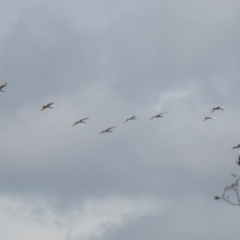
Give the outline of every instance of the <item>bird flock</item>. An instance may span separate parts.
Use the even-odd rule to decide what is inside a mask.
[[[83,118],[73,123],[72,126],[76,126],[77,124],[84,123],[88,123],[85,121],[89,119],[89,117],[84,117],[86,118]],[[53,106],[54,102],[50,102],[52,103],[49,103],[45,105],[44,104],[40,110],[41,111],[42,111],[48,108],[51,109],[53,109],[52,104]],[[106,133],[114,132],[111,130],[116,127],[115,126],[111,126],[113,127],[110,127],[101,131],[100,133],[99,131],[99,134]],[[168,112],[164,112],[153,116],[148,120],[150,120],[154,118],[159,118],[163,117],[162,115],[167,113]],[[134,114],[133,116],[126,119],[123,123],[124,124],[131,120],[137,120],[136,116]],[[3,86],[2,84],[0,87],[0,89],[2,85]]]
[[[42,106],[40,110],[41,111],[45,110],[46,109],[53,109],[52,104],[53,106],[54,102],[51,102],[47,104]],[[72,126],[76,126],[77,124],[86,123],[88,123],[85,121],[89,119],[89,117],[85,117],[73,123]],[[114,126],[113,126],[99,132],[100,133],[98,134],[114,132],[111,130],[115,128],[116,127]],[[149,118],[149,120],[151,120],[155,118],[162,118],[164,113],[165,114],[168,112],[163,112]],[[222,106],[216,106],[218,107],[213,107],[211,112],[209,113],[212,113],[217,110],[222,110],[226,109]],[[136,116],[134,115],[125,120],[123,123],[124,124],[132,120],[137,120]],[[216,120],[216,118],[211,116],[207,116],[205,117],[204,117],[203,121],[210,120]],[[7,86],[7,83],[5,83],[0,85],[0,92],[6,93],[5,92],[3,89],[4,88]],[[231,148],[234,149],[240,148],[240,143],[236,145]],[[240,155],[236,161],[239,166],[240,166]]]

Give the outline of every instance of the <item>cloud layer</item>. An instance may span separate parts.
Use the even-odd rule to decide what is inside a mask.
[[[0,170],[0,211],[5,223],[1,229],[6,239],[56,238],[69,240],[88,239],[154,239],[158,238],[169,239],[225,239],[227,234],[231,239],[238,239],[239,233],[237,226],[238,216],[230,206],[214,202],[212,197],[220,192],[226,183],[231,182],[230,172],[238,173],[236,162],[238,150],[231,151],[232,146],[239,143],[238,129],[239,77],[239,1],[174,1],[156,0],[146,1],[122,0],[112,2],[108,0],[94,1],[39,1],[35,3],[25,0],[20,5],[17,1],[0,3],[1,28],[0,59],[0,81],[9,83],[1,95],[0,140],[1,151]],[[54,100],[54,110],[39,111],[41,106]],[[88,115],[89,122],[72,127],[73,122]],[[100,131],[111,126],[116,126],[113,133],[99,135]],[[211,108],[222,104],[227,109],[210,114]],[[123,125],[124,119],[136,114],[138,120]],[[166,111],[164,118],[149,120],[151,116]],[[218,120],[203,122],[203,118],[210,115]],[[13,225],[16,231],[11,231]]]

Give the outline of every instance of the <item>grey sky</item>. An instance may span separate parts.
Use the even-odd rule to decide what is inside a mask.
[[[223,240],[227,238],[238,240],[240,232],[238,227],[239,217],[237,209],[212,199],[215,194],[220,194],[224,186],[232,180],[230,173],[238,174],[239,169],[235,162],[238,156],[239,150],[232,151],[231,147],[240,141],[238,133],[239,121],[239,58],[240,54],[239,41],[240,2],[236,1],[151,0],[147,1],[140,0],[36,1],[2,1],[0,3],[0,77],[2,83],[7,82],[5,93],[0,94],[0,143],[1,149],[0,172],[0,221],[5,223],[0,226],[0,235],[7,240],[58,239],[62,240],[143,239],[200,239]],[[211,107],[225,105],[226,110],[212,113],[218,120],[202,122],[204,117],[210,115]],[[51,101],[55,101],[53,110],[39,111],[41,106]],[[71,126],[77,119],[90,116],[87,124]],[[163,118],[149,121],[150,117],[162,111],[168,111]],[[99,135],[100,131],[111,126],[116,126],[113,133]],[[134,114],[139,119],[123,125],[124,120]]]

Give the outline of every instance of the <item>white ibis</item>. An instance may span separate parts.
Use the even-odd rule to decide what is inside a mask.
[[[216,110],[224,110],[224,107],[222,106],[216,106],[218,107],[213,107],[211,113],[215,111]]]
[[[116,127],[114,126],[112,127],[110,127],[100,132],[99,134],[101,134],[105,132],[107,133],[108,132],[114,132],[110,130]]]
[[[0,91],[3,92],[5,91],[1,90],[7,85],[7,83],[3,83],[5,84],[0,85]]]
[[[90,118],[88,117],[81,119],[72,124],[72,126],[74,126],[80,123],[87,123],[84,121]]]
[[[53,109],[54,108],[50,106],[54,104],[54,102],[50,102],[52,103],[49,103],[43,106],[42,107],[40,110],[41,111],[46,110],[44,109],[49,108]]]
[[[217,119],[213,117],[206,117],[202,120],[205,121],[210,119],[215,120]]]
[[[130,120],[137,120],[136,116],[135,115],[129,118],[127,118],[123,124],[124,124]]]
[[[232,148],[233,149],[240,148],[240,144],[237,145]]]
[[[152,118],[157,118],[164,117],[162,115],[168,112],[164,112],[162,113],[161,113],[150,118],[149,120],[154,119]]]

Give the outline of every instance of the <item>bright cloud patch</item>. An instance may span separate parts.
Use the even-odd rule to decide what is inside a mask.
[[[52,238],[57,239],[69,239],[73,240],[82,239],[87,239],[93,237],[103,236],[107,231],[113,227],[121,227],[146,215],[153,215],[157,214],[164,209],[164,204],[152,198],[129,199],[123,198],[112,198],[97,200],[89,200],[81,206],[75,206],[73,210],[67,210],[61,213],[63,214],[58,213],[51,208],[43,201],[35,200],[30,202],[19,200],[14,200],[6,197],[0,199],[0,218],[1,224],[0,228],[1,236],[5,239],[14,240],[12,239],[27,240],[35,239],[39,240]]]

